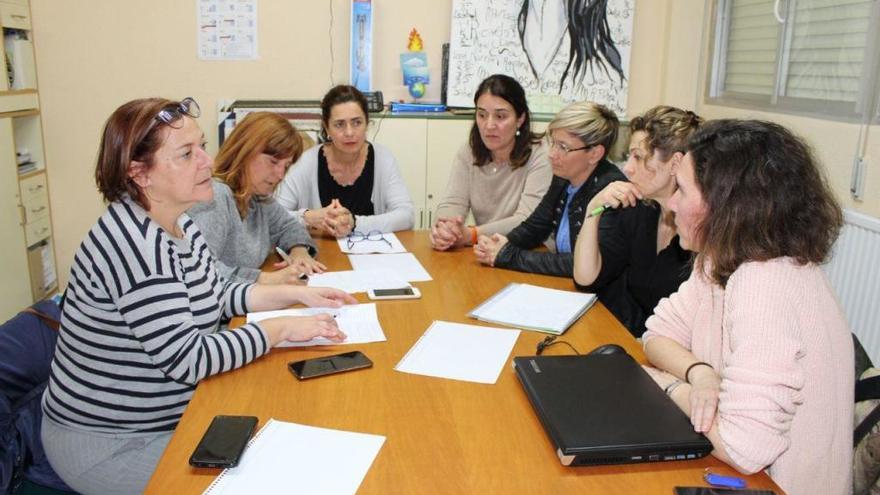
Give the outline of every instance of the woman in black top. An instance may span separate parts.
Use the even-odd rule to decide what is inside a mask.
[[[597,293],[604,305],[638,338],[645,330],[645,321],[661,298],[666,297],[677,290],[680,284],[689,277],[691,254],[680,246],[672,213],[667,207],[667,202],[676,189],[673,167],[684,155],[688,138],[703,120],[692,112],[666,106],[657,106],[630,122],[631,135],[628,160],[624,168],[630,182],[613,182],[596,194],[587,207],[587,212],[606,207],[606,212],[586,218],[576,245],[574,259],[574,280],[579,289]],[[600,219],[604,216],[615,216],[613,229],[600,229]],[[609,214],[611,208],[621,208]]]
[[[374,231],[389,232],[412,229],[414,221],[414,207],[396,159],[390,150],[380,144],[366,141],[369,115],[365,96],[353,86],[340,85],[331,89],[321,101],[323,143],[304,152],[297,162],[291,167],[277,189],[276,198],[281,205],[288,209],[314,232],[343,238],[354,230],[364,234]]]
[[[619,169],[605,158],[617,138],[619,123],[615,113],[602,105],[586,101],[571,104],[560,111],[548,125],[549,158],[554,176],[548,191],[531,215],[507,235],[481,236],[474,250],[478,261],[491,266],[571,278],[573,266],[573,250],[581,228],[587,203],[611,182],[626,179]],[[554,252],[530,251],[552,237]]]

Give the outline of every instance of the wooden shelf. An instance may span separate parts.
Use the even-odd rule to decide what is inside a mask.
[[[22,174],[18,174],[18,179],[21,180],[25,180],[32,177],[45,173],[45,168],[39,168],[39,169],[29,172]]]
[[[12,90],[4,90],[0,91],[0,97],[7,96],[19,95],[28,94],[36,94],[38,93],[37,89],[33,88],[26,88],[28,89]]]
[[[35,116],[39,116],[41,112],[37,109],[30,109],[28,110],[21,110],[9,112],[0,112],[0,117],[10,118],[14,118]]]

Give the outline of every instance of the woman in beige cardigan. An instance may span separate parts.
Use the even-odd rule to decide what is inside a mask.
[[[476,117],[470,133],[469,142],[462,146],[455,158],[445,197],[436,211],[437,220],[431,231],[432,246],[439,251],[475,244],[479,235],[506,234],[530,215],[548,189],[552,176],[545,147],[541,145],[540,135],[531,132],[530,117],[524,90],[516,80],[504,75],[493,75],[481,82],[475,94]],[[473,213],[475,225],[464,226],[468,213]]]

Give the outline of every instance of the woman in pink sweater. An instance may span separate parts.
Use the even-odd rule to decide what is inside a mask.
[[[722,120],[711,122],[691,136],[688,153],[674,172],[678,189],[670,201],[683,248],[698,252],[691,277],[669,298],[661,301],[647,322],[643,342],[649,362],[666,373],[652,373],[656,381],[690,417],[696,431],[703,432],[715,447],[712,454],[745,474],[765,470],[788,494],[837,494],[850,492],[853,412],[853,346],[845,318],[819,265],[828,255],[842,223],[842,214],[807,145],[782,127],[768,122]]]

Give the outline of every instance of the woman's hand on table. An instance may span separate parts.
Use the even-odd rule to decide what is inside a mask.
[[[324,313],[310,316],[292,316],[271,318],[263,320],[259,323],[269,337],[271,347],[285,341],[299,342],[312,340],[317,337],[322,337],[335,342],[343,342],[348,337],[339,329],[335,317],[329,314]]]
[[[494,266],[497,255],[503,247],[507,244],[508,240],[506,237],[500,234],[494,234],[490,237],[484,235],[479,238],[478,242],[474,247],[474,252],[478,261],[489,266]]]
[[[327,270],[326,266],[315,259],[308,254],[308,250],[305,248],[296,247],[291,255],[291,264],[289,265],[285,260],[274,264],[273,267],[277,269],[281,269],[290,266],[292,266],[298,270],[301,274],[310,275],[317,273],[323,273]],[[301,248],[302,252],[298,252]]]
[[[359,302],[353,296],[341,290],[333,288],[303,287],[297,287],[296,299],[301,303],[311,307],[326,307],[337,308],[347,304],[356,304]]]

